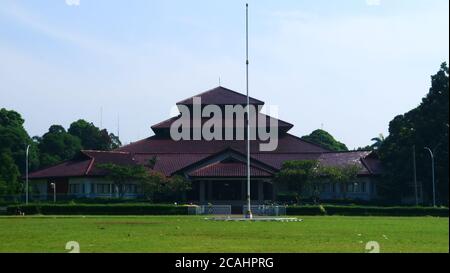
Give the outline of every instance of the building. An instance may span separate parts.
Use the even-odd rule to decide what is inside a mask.
[[[154,169],[168,176],[182,175],[192,181],[192,190],[185,195],[189,202],[203,204],[207,203],[218,204],[243,204],[246,196],[246,178],[247,174],[246,157],[247,142],[243,140],[173,140],[170,135],[170,126],[181,117],[177,116],[152,126],[153,136],[122,147],[113,151],[82,151],[73,159],[54,166],[31,173],[29,177],[39,196],[43,198],[53,194],[51,183],[56,184],[56,194],[78,197],[117,197],[117,190],[113,184],[104,177],[108,174],[97,166],[102,163],[125,164],[145,164],[151,159],[155,159]],[[259,148],[260,140],[251,140],[251,196],[255,203],[273,202],[284,189],[273,182],[274,175],[281,169],[283,162],[290,160],[318,160],[321,164],[329,166],[342,166],[353,164],[360,167],[357,181],[349,181],[344,194],[340,187],[332,183],[327,183],[326,178],[319,186],[321,199],[331,199],[348,198],[370,200],[377,197],[376,183],[380,172],[380,163],[375,154],[368,151],[332,152],[322,147],[299,138],[288,133],[294,125],[278,119],[278,147],[273,151],[262,152]],[[213,89],[177,103],[178,107],[185,106],[192,109],[194,97],[201,97],[202,107],[213,104],[222,107],[226,105],[247,105],[246,96],[223,87]],[[125,197],[139,197],[139,186],[130,181],[125,187]],[[264,102],[251,98],[250,105],[263,106]],[[258,113],[261,117],[270,119],[271,117]],[[240,124],[234,119],[233,126]],[[260,126],[259,122],[254,126]]]

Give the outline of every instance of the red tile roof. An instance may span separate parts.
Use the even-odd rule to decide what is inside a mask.
[[[188,141],[183,140],[179,141],[175,141],[169,138],[162,138],[154,136],[122,147],[116,151],[121,151],[133,153],[147,153],[151,154],[166,153],[201,153],[213,154],[222,151],[228,147],[241,152],[246,153],[246,149],[247,142],[236,140],[231,141],[223,140],[207,141],[203,140],[197,141],[192,140]],[[281,135],[278,141],[278,146],[276,150],[268,153],[274,154],[281,153],[318,153],[329,152],[329,150],[296,137],[289,134]],[[251,141],[251,153],[260,153],[259,147],[260,141]]]
[[[260,127],[260,122],[258,121],[265,119],[265,128],[268,128],[272,124],[276,123],[281,132],[286,132],[290,130],[293,126],[293,125],[285,121],[276,119],[261,113],[258,113],[258,117],[256,120],[256,128]],[[179,114],[179,116],[173,117],[150,127],[158,135],[159,130],[166,129],[170,129],[171,125],[177,120],[181,117]],[[245,128],[247,125],[247,120],[237,120],[236,118],[232,121],[233,123],[232,129],[236,127],[237,122],[241,122]],[[229,120],[226,120],[225,117],[222,117],[222,128],[229,128],[228,124]],[[203,118],[200,122],[202,126],[211,118]],[[193,126],[193,119],[190,119],[190,125]]]
[[[213,157],[216,153],[142,153],[134,154],[126,152],[108,152],[82,151],[89,157],[84,159],[78,159],[62,163],[30,174],[30,179],[61,177],[102,176],[106,175],[106,172],[98,167],[99,164],[110,163],[123,165],[146,164],[155,156],[156,160],[154,170],[170,176],[177,172],[197,163]],[[283,162],[290,160],[317,160],[325,166],[345,166],[351,164],[361,167],[359,175],[380,175],[382,170],[380,161],[376,158],[368,157],[371,152],[339,152],[335,153],[329,152],[326,153],[257,153],[251,154],[252,164],[259,162],[276,170],[281,169]],[[235,176],[242,176],[242,168],[236,165],[227,165],[228,177],[232,166],[236,167],[235,172]],[[259,172],[255,171],[255,175]]]
[[[208,105],[212,104],[217,105],[247,105],[247,99],[246,95],[244,95],[235,91],[220,86],[213,89],[204,92],[181,101],[176,104],[179,105],[193,105],[193,97],[200,97],[202,105]],[[250,104],[255,105],[264,105],[264,102],[250,97]]]
[[[342,167],[350,165],[354,165],[360,168],[359,175],[369,175],[370,172],[363,163],[362,159],[369,155],[372,152],[362,151],[352,151],[350,152],[326,153],[321,154],[319,158],[319,162],[324,166],[329,166]]]
[[[74,159],[30,174],[31,179],[63,177],[96,176],[103,176],[107,173],[99,167],[99,164],[110,163],[123,165],[146,164],[151,158],[156,157],[155,170],[163,173],[168,176],[178,172],[190,171],[192,176],[214,176],[243,177],[247,174],[244,162],[230,162],[226,163],[221,161],[214,162],[215,157],[219,158],[221,153],[229,150],[235,152],[240,157],[246,154],[247,142],[235,140],[229,141],[224,140],[206,141],[175,141],[166,136],[157,134],[153,136],[109,152],[95,151],[82,151]],[[368,152],[348,152],[336,153],[287,133],[279,134],[277,150],[270,152],[260,152],[259,147],[260,141],[251,141],[252,176],[272,176],[271,172],[281,169],[283,162],[289,160],[317,160],[322,164],[328,166],[342,166],[350,164],[355,164],[361,167],[360,175],[375,175],[381,173],[381,164],[375,154]],[[203,104],[215,104],[219,105],[232,104],[246,104],[246,96],[223,87],[219,87],[200,94]],[[175,119],[170,119],[151,127],[155,130],[168,128]],[[293,125],[279,120],[279,126],[287,132]],[[261,101],[251,98],[250,103],[260,105],[265,104]],[[200,163],[209,165],[193,171],[191,167],[200,166]],[[190,105],[192,98],[177,103]]]
[[[60,164],[47,168],[30,173],[29,178],[32,179],[51,178],[60,177],[69,177],[92,176],[102,176],[106,175],[105,170],[98,168],[98,164],[104,164],[108,163],[122,165],[131,165],[136,164],[131,154],[126,152],[115,152],[93,151],[81,151],[74,160],[66,161]]]
[[[29,179],[35,179],[59,177],[75,177],[82,176],[86,175],[86,172],[92,160],[88,159],[86,160],[81,160],[67,161],[60,164],[36,171],[29,174]]]
[[[230,162],[228,163],[218,162],[213,164],[203,167],[188,173],[188,176],[195,178],[204,177],[226,177],[228,178],[233,177],[237,178],[238,177],[247,177],[247,164],[240,162]],[[254,166],[251,166],[250,169],[251,176],[256,177],[271,177],[272,174],[262,169],[258,168]]]
[[[156,163],[153,170],[163,173],[168,176],[172,175],[177,171],[195,163],[211,155],[209,154],[177,154],[172,153],[168,154],[136,154],[134,157],[138,164],[145,164],[154,157],[156,157]]]

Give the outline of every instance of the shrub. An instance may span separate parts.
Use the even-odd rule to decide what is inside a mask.
[[[27,215],[41,214],[46,215],[188,215],[188,208],[184,206],[166,205],[140,204],[135,204],[105,205],[101,204],[97,205],[91,204],[76,204],[72,205],[68,204],[67,205],[53,204],[35,204],[31,205],[17,205],[9,206],[7,209],[8,214],[13,215],[18,214],[19,210]]]
[[[324,215],[321,210],[320,206],[288,206],[286,209],[286,214],[289,215],[303,215],[307,216],[310,215],[314,216],[317,215]]]
[[[414,207],[380,207],[358,206],[344,206],[324,205],[322,206],[295,206],[287,208],[287,215],[330,215],[353,216],[424,216],[447,217],[449,216],[449,208]]]
[[[363,216],[367,215],[372,216],[429,216],[448,217],[449,213],[448,208],[442,208],[420,207],[379,207],[357,206],[325,206],[325,210],[327,211],[327,215],[335,215],[358,216]]]

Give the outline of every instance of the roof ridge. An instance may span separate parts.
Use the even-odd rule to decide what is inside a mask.
[[[147,140],[152,137],[153,137],[153,136],[145,138],[144,139],[138,140],[134,142],[132,142],[116,149],[112,151],[122,152],[123,151],[119,150],[129,146],[133,145],[137,143],[143,142]]]
[[[180,117],[181,117],[181,114],[176,115],[178,116],[172,117],[171,117],[158,123],[151,126],[151,128],[155,127],[161,124],[169,121],[175,118]]]
[[[373,170],[370,168],[370,166],[366,163],[364,158],[360,158],[360,160],[363,166],[368,170],[370,174],[374,174]]]
[[[329,151],[321,153],[323,154],[334,154],[332,153],[336,154],[357,153],[369,153],[370,155],[371,151],[360,151],[350,150],[348,151]]]
[[[92,168],[92,165],[93,167],[95,161],[95,157],[94,156],[91,160],[91,161],[88,166],[87,171],[86,169],[85,175],[89,175],[88,174]]]
[[[111,151],[95,150],[81,150],[82,153],[86,152],[90,153],[88,152],[99,153],[109,153],[126,154],[130,154],[130,152],[124,151],[117,151],[113,150]]]
[[[246,95],[236,91],[223,86],[220,86],[220,85],[216,87],[205,91],[195,95],[182,100],[176,103],[176,105],[181,105],[187,101],[188,101],[196,97],[199,97],[207,93],[217,90],[223,89],[223,90],[231,92],[237,95],[243,96],[246,97]],[[265,104],[265,102],[255,98],[251,97],[248,97],[252,100],[254,100],[259,103]]]
[[[323,146],[316,143],[312,142],[308,140],[302,139],[302,138],[295,135],[291,134],[287,132],[286,131],[286,135],[289,136],[290,136],[296,139],[304,142],[315,146],[319,148],[324,149],[325,151],[321,153],[325,153],[329,151],[332,152],[332,151],[324,147]]]

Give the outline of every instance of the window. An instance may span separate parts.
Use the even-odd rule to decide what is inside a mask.
[[[99,194],[110,194],[111,192],[111,185],[109,184],[96,184],[96,193]]]
[[[123,193],[133,194],[137,193],[137,186],[134,184],[124,184],[126,185],[122,185],[121,188]]]
[[[69,193],[72,194],[76,194],[81,193],[80,190],[80,184],[70,184],[69,187]]]
[[[347,192],[351,193],[354,192],[354,184],[352,183],[348,183],[347,186]]]
[[[355,182],[353,183],[348,183],[347,186],[347,192],[352,193],[365,193],[367,189],[366,183],[364,182]]]

